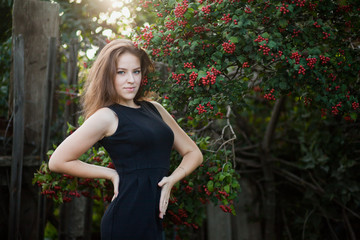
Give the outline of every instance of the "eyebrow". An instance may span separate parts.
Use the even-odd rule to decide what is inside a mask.
[[[118,67],[117,70],[129,70],[126,68]],[[131,69],[134,70],[141,70],[141,67],[136,67],[138,68]]]

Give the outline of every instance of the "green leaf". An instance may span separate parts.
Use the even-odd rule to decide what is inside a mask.
[[[265,38],[269,38],[271,36],[266,32],[262,34],[262,37]]]
[[[157,36],[154,36],[152,40],[155,44],[161,44],[162,40],[161,37]]]
[[[230,37],[229,41],[230,40],[232,43],[236,43],[235,44],[239,42],[239,39],[236,37]]]
[[[224,188],[224,190],[228,193],[230,193],[230,186],[229,185],[225,185]]]
[[[352,120],[356,121],[357,119],[357,113],[350,113],[350,116]]]
[[[212,181],[210,181],[207,183],[207,187],[210,192],[213,192],[214,190],[214,182]]]
[[[285,28],[288,24],[288,21],[285,19],[280,19],[279,22],[279,24],[281,28]]]
[[[279,85],[280,89],[285,90],[289,87],[288,86],[286,82],[280,82]]]
[[[272,41],[268,41],[270,42],[266,45],[270,48],[275,48],[277,46],[276,42]]]

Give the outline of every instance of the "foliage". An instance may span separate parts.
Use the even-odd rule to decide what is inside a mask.
[[[105,201],[111,201],[112,195],[112,187],[110,183],[104,179],[81,179],[65,174],[60,174],[49,171],[48,164],[44,162],[40,167],[37,173],[34,174],[33,184],[37,183],[41,187],[42,191],[41,193],[49,198],[61,203],[70,201],[75,197],[79,197],[82,195],[86,197],[90,197],[97,200],[103,199]],[[92,164],[114,168],[108,155],[102,147],[98,148],[93,147],[81,156],[80,160]],[[68,123],[68,134],[70,134],[77,129]],[[50,157],[54,150],[50,150],[48,153],[49,157]],[[79,123],[83,122],[83,118],[79,118]]]
[[[224,112],[224,105],[242,103],[244,94],[257,85],[264,93],[264,98],[271,101],[284,94],[292,94],[302,98],[305,102],[320,106],[324,112],[349,118],[355,120],[359,111],[357,89],[359,78],[359,62],[358,51],[355,47],[359,25],[359,1],[344,1],[339,4],[335,1],[226,1],[219,0],[189,1],[185,0],[181,2],[171,1],[167,2],[157,1],[150,2],[138,1],[147,10],[158,14],[157,22],[149,27],[139,28],[138,40],[152,55],[155,61],[166,63],[174,71],[167,81],[158,80],[148,84],[153,88],[160,90],[162,94],[170,94],[174,103],[189,107],[188,114],[199,119],[206,117],[212,117],[219,112]]]
[[[360,24],[359,1],[295,1],[213,0],[185,1],[138,1],[144,10],[158,14],[157,22],[149,26],[138,27],[135,37],[139,45],[144,47],[162,67],[171,71],[168,76],[161,75],[148,79],[148,90],[157,92],[169,101],[177,115],[195,122],[194,128],[197,136],[223,136],[216,124],[227,112],[228,105],[235,116],[229,118],[236,134],[242,137],[226,147],[235,149],[231,157],[241,164],[238,168],[244,178],[251,179],[258,184],[264,210],[270,196],[279,199],[275,209],[278,213],[276,218],[262,217],[262,224],[264,228],[272,224],[277,228],[263,234],[264,239],[273,239],[276,232],[287,233],[276,238],[297,239],[310,239],[329,238],[344,235],[333,230],[341,224],[349,239],[355,233],[349,219],[358,220],[359,192],[355,185],[358,168],[355,145],[358,140],[358,131],[352,132],[351,127],[358,127],[359,101],[359,43],[357,33]],[[265,155],[264,141],[271,121],[270,113],[280,99],[286,99],[283,115],[279,118],[277,131],[273,135],[270,156]],[[269,174],[274,175],[270,183],[277,192],[273,192],[267,187]],[[265,164],[271,164],[270,171]],[[208,147],[213,147],[213,139]],[[258,181],[265,178],[266,183]]]
[[[357,186],[359,169],[356,144],[359,140],[359,41],[357,30],[360,26],[359,12],[360,4],[357,0],[301,1],[262,1],[250,0],[148,1],[138,0],[128,5],[135,22],[130,24],[138,27],[132,38],[140,46],[146,49],[156,62],[159,70],[155,76],[148,76],[147,90],[157,92],[162,103],[176,118],[178,122],[202,149],[205,157],[205,163],[185,180],[175,186],[165,224],[168,228],[167,234],[173,236],[172,230],[181,238],[192,238],[191,230],[201,225],[205,216],[205,203],[210,200],[219,203],[224,211],[234,213],[233,205],[239,190],[238,173],[255,183],[264,209],[268,191],[264,186],[265,166],[262,161],[264,154],[262,143],[271,119],[270,113],[279,99],[287,99],[272,140],[269,162],[273,173],[276,199],[276,225],[277,239],[328,239],[340,236],[349,237],[354,231],[351,223],[359,221],[358,209],[360,196]],[[120,26],[116,24],[109,26],[99,20],[100,13],[115,9],[104,5],[99,9],[86,0],[80,3],[59,1],[64,13],[62,31],[63,43],[69,43],[71,38],[78,37],[81,41],[80,47],[84,51],[94,45],[101,45],[104,39],[100,35],[103,30],[110,28],[115,32],[120,32]],[[69,189],[80,191],[82,179],[69,179],[47,172],[45,164],[36,178],[47,178],[40,181],[44,190],[52,190],[59,184]],[[83,156],[84,160],[93,162],[99,151],[96,147]],[[179,156],[174,154],[172,158],[172,169],[180,162]],[[268,223],[266,216],[251,216],[261,219],[263,229]],[[101,156],[104,166],[110,161],[106,154]],[[83,56],[80,68],[90,60]],[[95,190],[96,196],[107,196],[104,192]],[[67,195],[58,191],[58,200]],[[95,180],[89,185],[93,187],[100,183]],[[265,234],[263,239],[272,239]],[[74,93],[82,91],[74,89]]]

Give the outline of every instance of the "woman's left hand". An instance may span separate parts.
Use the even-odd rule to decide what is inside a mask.
[[[168,206],[170,195],[171,190],[174,184],[171,180],[171,178],[169,177],[163,177],[163,178],[158,184],[158,186],[162,188],[161,191],[161,193],[159,205],[160,212],[159,216],[162,220],[163,218],[163,217],[166,213],[167,208]]]

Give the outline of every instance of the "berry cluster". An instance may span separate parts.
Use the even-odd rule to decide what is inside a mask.
[[[230,40],[228,42],[224,42],[222,45],[223,48],[225,52],[230,53],[228,54],[233,54],[235,52],[236,46],[233,42],[232,44]]]
[[[174,11],[174,13],[177,19],[178,18],[183,18],[183,17],[186,12],[188,8],[188,2],[189,1],[185,0],[180,4],[179,2],[178,4]]]
[[[217,112],[215,115],[215,116],[220,118],[221,119],[222,119],[224,114],[221,112]]]
[[[263,55],[269,55],[270,50],[269,46],[268,48],[265,42],[264,44],[259,46],[259,51],[258,49],[259,53],[261,50],[263,53]]]
[[[173,43],[175,41],[173,40],[175,39],[171,38],[171,34],[169,33],[165,38],[166,41],[170,43]]]
[[[323,34],[323,38],[324,40],[330,37],[332,35],[330,33],[322,32]]]
[[[316,9],[317,5],[317,3],[313,3],[309,2],[309,4],[308,8],[312,11]]]
[[[242,64],[242,68],[246,68],[250,67],[248,63],[249,62],[245,62]]]
[[[144,2],[141,0],[139,2],[139,4],[142,4],[141,6],[143,7],[141,8],[148,8],[149,4],[153,3],[151,2],[153,1],[144,1]]]
[[[232,17],[231,19],[230,14],[223,14],[223,18],[222,16],[221,20],[224,20],[226,24],[230,22],[231,20],[232,22]]]
[[[220,208],[225,212],[232,212],[232,209],[228,206],[224,205],[220,205]]]
[[[306,70],[305,69],[301,64],[299,67],[298,74],[300,75],[301,74],[305,75]]]
[[[245,13],[250,14],[252,13],[251,9],[248,7],[246,7],[244,11]]]
[[[192,72],[189,76],[189,86],[193,89],[195,85],[195,82],[198,76],[198,73]]]
[[[159,54],[161,51],[161,49],[154,49],[153,47],[152,51],[152,55],[155,56],[159,56]]]
[[[317,21],[312,24],[317,28],[320,28],[322,26],[320,25],[319,25]]]
[[[215,84],[216,80],[216,76],[212,73],[208,71],[207,72],[207,76],[202,78],[201,77],[201,82],[204,86],[208,85],[212,84],[211,85]]]
[[[276,100],[275,96],[273,94],[275,90],[274,89],[270,89],[272,90],[267,94],[264,95],[264,98],[270,101],[271,100]]]
[[[298,37],[299,33],[301,33],[301,30],[297,30],[293,29],[293,31],[292,38],[297,37]]]
[[[293,59],[295,59],[295,64],[299,64],[300,62],[301,55],[297,52],[296,52],[292,53],[292,54],[290,58]]]
[[[183,78],[185,74],[175,74],[173,71],[172,75],[172,79],[176,80],[176,84],[179,84],[181,80],[182,76]]]
[[[205,27],[201,26],[196,26],[195,28],[194,26],[194,31],[197,33],[205,32],[206,31],[210,31],[210,29],[206,29]]]
[[[359,109],[359,103],[357,102],[353,102],[352,105],[352,107],[355,111],[358,107]]]
[[[307,64],[310,68],[311,69],[313,69],[315,64],[316,64],[317,60],[317,58],[313,57],[315,58],[306,58]]]
[[[195,68],[195,65],[191,62],[188,62],[184,63],[184,68],[187,68],[191,69]]]
[[[296,2],[296,6],[300,7],[304,7],[306,2],[306,0],[296,0],[297,4]],[[296,1],[292,1],[293,5],[295,2]]]
[[[209,101],[206,105],[208,107],[212,110],[213,110],[213,107]]]
[[[214,47],[214,44],[203,44],[202,49],[205,49],[210,47]]]
[[[319,56],[321,60],[321,64],[323,65],[327,64],[330,60],[330,59],[331,58],[327,57],[321,55]]]
[[[211,11],[211,5],[207,5],[207,6],[202,7],[201,11],[204,12],[205,15],[210,13]]]
[[[151,31],[152,29],[150,27],[146,26],[145,28],[140,31],[143,33],[143,34],[139,36],[139,38],[143,38],[145,40],[145,44],[144,42],[143,46],[146,50],[147,48],[150,44],[151,39],[154,37],[152,32]]]
[[[199,105],[199,106],[195,108],[199,111],[198,112],[199,115],[206,112],[208,111],[204,108],[206,107],[200,104]]]
[[[332,111],[331,111],[333,115],[338,115],[339,112],[338,107],[339,109],[342,105],[342,102],[339,102],[338,104],[332,107]]]
[[[268,38],[265,38],[260,35],[258,35],[258,36],[254,41],[254,42],[258,42],[259,43],[263,41],[266,41],[267,44],[269,40]]]
[[[266,16],[264,16],[262,20],[263,25],[264,24],[268,22],[269,22],[270,18]]]
[[[193,191],[193,187],[192,187],[188,185],[187,185],[184,190],[187,194],[191,193]]]
[[[166,44],[163,49],[163,55],[166,56],[170,56],[171,50],[170,49],[171,45],[170,44]]]
[[[307,106],[311,104],[312,100],[311,98],[304,97],[304,102],[305,106]]]
[[[282,6],[280,8],[278,7],[275,8],[278,9],[280,9],[280,12],[284,14],[288,13],[289,11],[287,8],[290,6],[288,4],[282,3]]]
[[[174,20],[170,20],[172,21],[165,22],[165,27],[169,30],[174,30],[176,25],[177,25],[175,21]]]

